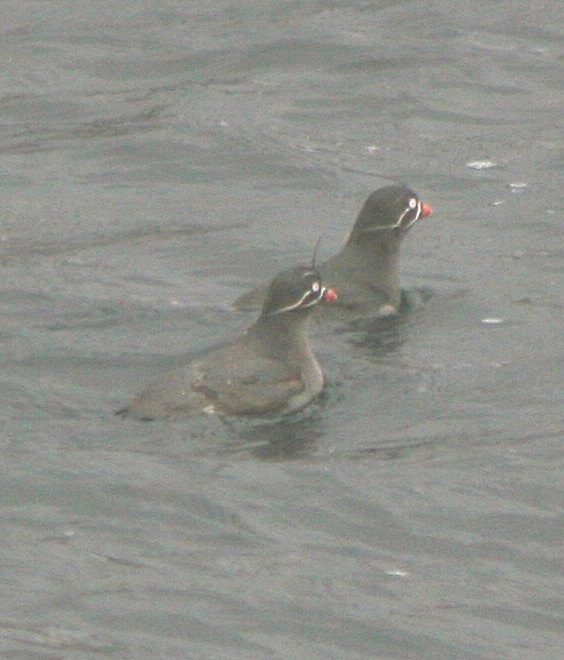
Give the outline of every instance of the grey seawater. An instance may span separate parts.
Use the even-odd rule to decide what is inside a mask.
[[[562,2],[332,2],[145,2],[4,0],[0,9],[0,334],[1,506],[0,655],[6,658],[561,658],[563,653],[562,300]],[[328,381],[327,392],[307,410],[283,421],[229,422],[211,417],[150,424],[118,419],[113,415],[147,380],[184,357],[243,331],[253,316],[231,313],[230,304],[242,292],[294,263],[308,261],[321,235],[320,259],[338,250],[366,196],[389,179],[404,181],[434,206],[434,214],[415,226],[402,247],[403,281],[407,289],[428,288],[434,293],[425,307],[401,318],[335,331],[312,327]]]

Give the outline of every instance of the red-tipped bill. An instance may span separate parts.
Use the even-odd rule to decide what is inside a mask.
[[[431,215],[432,213],[432,208],[430,204],[426,203],[422,203],[421,206],[421,210],[420,217],[427,217]]]
[[[324,301],[327,302],[332,303],[336,301],[338,297],[338,296],[335,290],[331,288],[327,288],[325,291],[324,297]]]

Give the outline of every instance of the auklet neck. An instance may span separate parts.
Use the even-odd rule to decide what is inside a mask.
[[[255,324],[248,330],[247,334],[252,341],[257,343],[262,353],[290,363],[298,367],[302,361],[313,356],[307,332],[308,321],[310,316],[309,311],[296,311],[283,313],[279,315],[261,315]]]

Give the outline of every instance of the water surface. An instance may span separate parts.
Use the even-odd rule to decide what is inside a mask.
[[[27,1],[2,3],[0,89],[0,347],[4,366],[0,382],[2,539],[0,650],[5,657],[367,658],[556,658],[562,656],[562,354],[562,4],[473,3],[361,2],[306,3],[56,2]],[[120,420],[112,414],[151,377],[186,355],[241,332],[254,317],[230,312],[230,303],[248,288],[297,262],[308,262],[321,235],[321,258],[338,250],[366,196],[390,179],[406,182],[434,207],[434,214],[417,225],[403,243],[403,286],[433,290],[427,306],[403,318],[336,332],[312,328],[329,385],[322,398],[302,414],[274,423],[226,423],[214,418],[149,424]]]

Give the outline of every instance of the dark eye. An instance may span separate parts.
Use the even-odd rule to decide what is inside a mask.
[[[418,202],[416,198],[410,198],[408,204],[409,209],[415,209],[417,205]]]
[[[311,286],[311,288],[312,292],[316,293],[319,292],[320,288],[320,283],[316,281]]]

